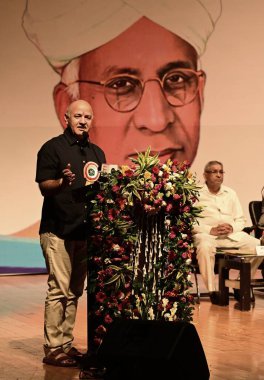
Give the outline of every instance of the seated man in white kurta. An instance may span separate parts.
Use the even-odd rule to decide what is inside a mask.
[[[197,256],[200,272],[207,288],[210,293],[211,303],[217,303],[216,285],[214,270],[216,247],[226,247],[239,248],[255,252],[255,247],[260,244],[259,240],[242,231],[246,222],[240,202],[235,191],[228,187],[222,185],[224,176],[223,163],[216,161],[211,161],[206,164],[204,171],[205,184],[200,191],[199,201],[197,202],[197,206],[201,206],[203,210],[194,228],[194,239],[197,250]],[[258,267],[262,261],[262,258],[252,259],[251,266],[251,277],[253,278]]]

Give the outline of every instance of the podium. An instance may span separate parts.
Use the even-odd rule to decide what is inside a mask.
[[[93,223],[93,232],[88,241],[88,353],[95,354],[100,361],[109,363],[107,353],[114,344],[118,344],[116,336],[122,338],[122,334],[116,334],[116,329],[126,330],[126,326],[133,332],[146,330],[150,331],[149,338],[156,330],[160,332],[157,341],[168,334],[168,345],[171,346],[170,327],[174,330],[173,341],[177,342],[177,351],[183,349],[184,340],[179,337],[195,334],[195,330],[191,323],[194,300],[188,290],[190,286],[191,258],[193,250],[192,225],[198,212],[194,205],[197,194],[197,186],[189,171],[187,164],[170,161],[161,165],[157,156],[151,157],[147,150],[134,160],[136,167],[122,167],[109,173],[102,173],[99,182],[98,192],[92,204],[91,216]],[[143,358],[147,359],[147,353],[141,352],[142,359],[139,366],[144,373],[142,366]],[[125,345],[121,341],[115,357],[120,357],[120,348]],[[169,360],[166,355],[164,361],[175,359],[172,353]],[[148,350],[148,343],[144,342],[143,347]],[[140,352],[139,347],[135,345],[135,350]],[[181,322],[187,323],[183,329]],[[157,358],[153,356],[152,365]],[[150,370],[149,364],[146,370]]]

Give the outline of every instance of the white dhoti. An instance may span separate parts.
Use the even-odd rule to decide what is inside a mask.
[[[205,284],[209,292],[215,291],[218,287],[215,280],[214,265],[215,267],[215,258],[216,248],[226,247],[235,248],[240,248],[244,250],[255,251],[255,247],[260,244],[259,240],[248,234],[244,232],[239,233],[239,239],[235,241],[227,237],[225,238],[221,238],[211,235],[204,233],[198,233],[194,235],[194,240],[197,251],[197,258],[199,266],[199,269]],[[254,258],[250,260],[251,264],[251,278],[254,277],[257,270],[263,259],[262,256],[258,258]]]

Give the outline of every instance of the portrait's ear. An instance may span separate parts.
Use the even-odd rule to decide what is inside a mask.
[[[199,81],[199,95],[201,107],[201,111],[203,109],[204,101],[204,91],[206,80],[206,75],[203,71],[203,77],[202,75],[199,79],[200,83]]]
[[[67,127],[65,118],[65,114],[69,105],[71,102],[70,96],[66,90],[65,86],[61,83],[60,83],[55,86],[53,93],[53,96],[56,112],[60,122],[64,129]]]

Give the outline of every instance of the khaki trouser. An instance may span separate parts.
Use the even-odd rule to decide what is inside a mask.
[[[40,235],[40,242],[43,253],[45,259],[48,272],[48,288],[45,303],[44,325],[45,353],[56,349],[61,346],[66,351],[71,347],[73,339],[73,330],[75,322],[77,308],[78,298],[82,295],[87,272],[87,242],[83,240],[76,241],[72,240],[63,240],[51,233],[45,233]]]
[[[204,233],[199,233],[194,235],[194,239],[195,245],[197,249],[197,258],[201,275],[208,290],[210,292],[217,290],[214,271],[215,259],[216,247],[222,247],[239,248],[252,251],[254,250],[256,246],[260,244],[258,239],[255,238],[246,233],[240,233],[241,237],[239,241],[235,241],[228,238],[220,239],[215,237],[215,236]],[[251,264],[251,278],[253,278],[257,270],[263,259],[264,258],[255,258],[250,260]]]

